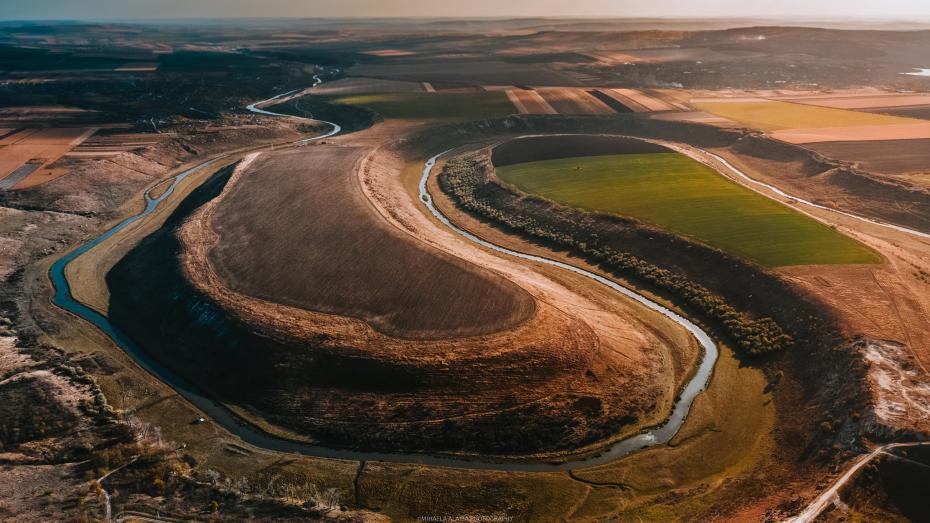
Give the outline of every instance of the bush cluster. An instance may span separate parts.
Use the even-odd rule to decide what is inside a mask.
[[[633,255],[606,244],[594,234],[587,233],[573,234],[584,228],[585,218],[580,210],[576,214],[578,219],[577,223],[568,223],[558,218],[506,212],[495,206],[493,191],[488,190],[490,167],[479,153],[457,157],[447,162],[440,178],[442,188],[463,208],[501,225],[539,241],[555,246],[594,262],[609,270],[642,283],[671,296],[687,308],[718,327],[744,355],[756,356],[786,349],[793,345],[793,339],[771,318],[752,319],[741,313],[712,291],[678,273],[659,267]]]

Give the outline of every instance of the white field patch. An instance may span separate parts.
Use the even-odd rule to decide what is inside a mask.
[[[890,427],[922,431],[930,430],[930,375],[923,371],[914,357],[905,346],[895,342],[874,340],[868,342],[862,350],[863,357],[870,363],[868,375],[873,394],[875,413],[878,421]]]

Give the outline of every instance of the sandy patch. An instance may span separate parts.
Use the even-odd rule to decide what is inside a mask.
[[[868,374],[873,396],[875,415],[881,423],[894,428],[924,432],[930,432],[930,377],[917,365],[913,355],[902,345],[886,341],[868,341],[862,351],[863,356],[870,364]]]

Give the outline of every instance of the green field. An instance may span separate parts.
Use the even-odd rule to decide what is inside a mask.
[[[525,192],[582,209],[611,212],[647,222],[767,266],[879,262],[880,257],[865,246],[798,212],[729,180],[703,164],[677,153],[653,153],[569,158],[518,164],[497,168],[497,176]]]
[[[835,127],[871,125],[908,124],[921,123],[921,120],[831,108],[776,101],[718,102],[709,101],[693,103],[697,109],[723,117],[751,128],[766,131],[789,129]]]
[[[468,120],[503,117],[518,112],[503,92],[467,92],[465,93],[390,93],[357,95],[341,97],[332,100],[338,103],[368,107],[387,119],[428,120]]]

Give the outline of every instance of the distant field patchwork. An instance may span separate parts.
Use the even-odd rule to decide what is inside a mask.
[[[466,120],[503,117],[518,112],[505,93],[498,91],[491,92],[477,91],[468,93],[444,93],[440,92],[420,93],[390,93],[347,96],[332,99],[338,103],[368,107],[388,119],[423,120]]]
[[[806,216],[724,178],[709,167],[677,153],[646,153],[577,157],[515,164],[497,168],[497,176],[525,192],[583,209],[610,212],[645,221],[767,266],[852,263],[873,263],[880,260],[878,255],[861,244]]]

